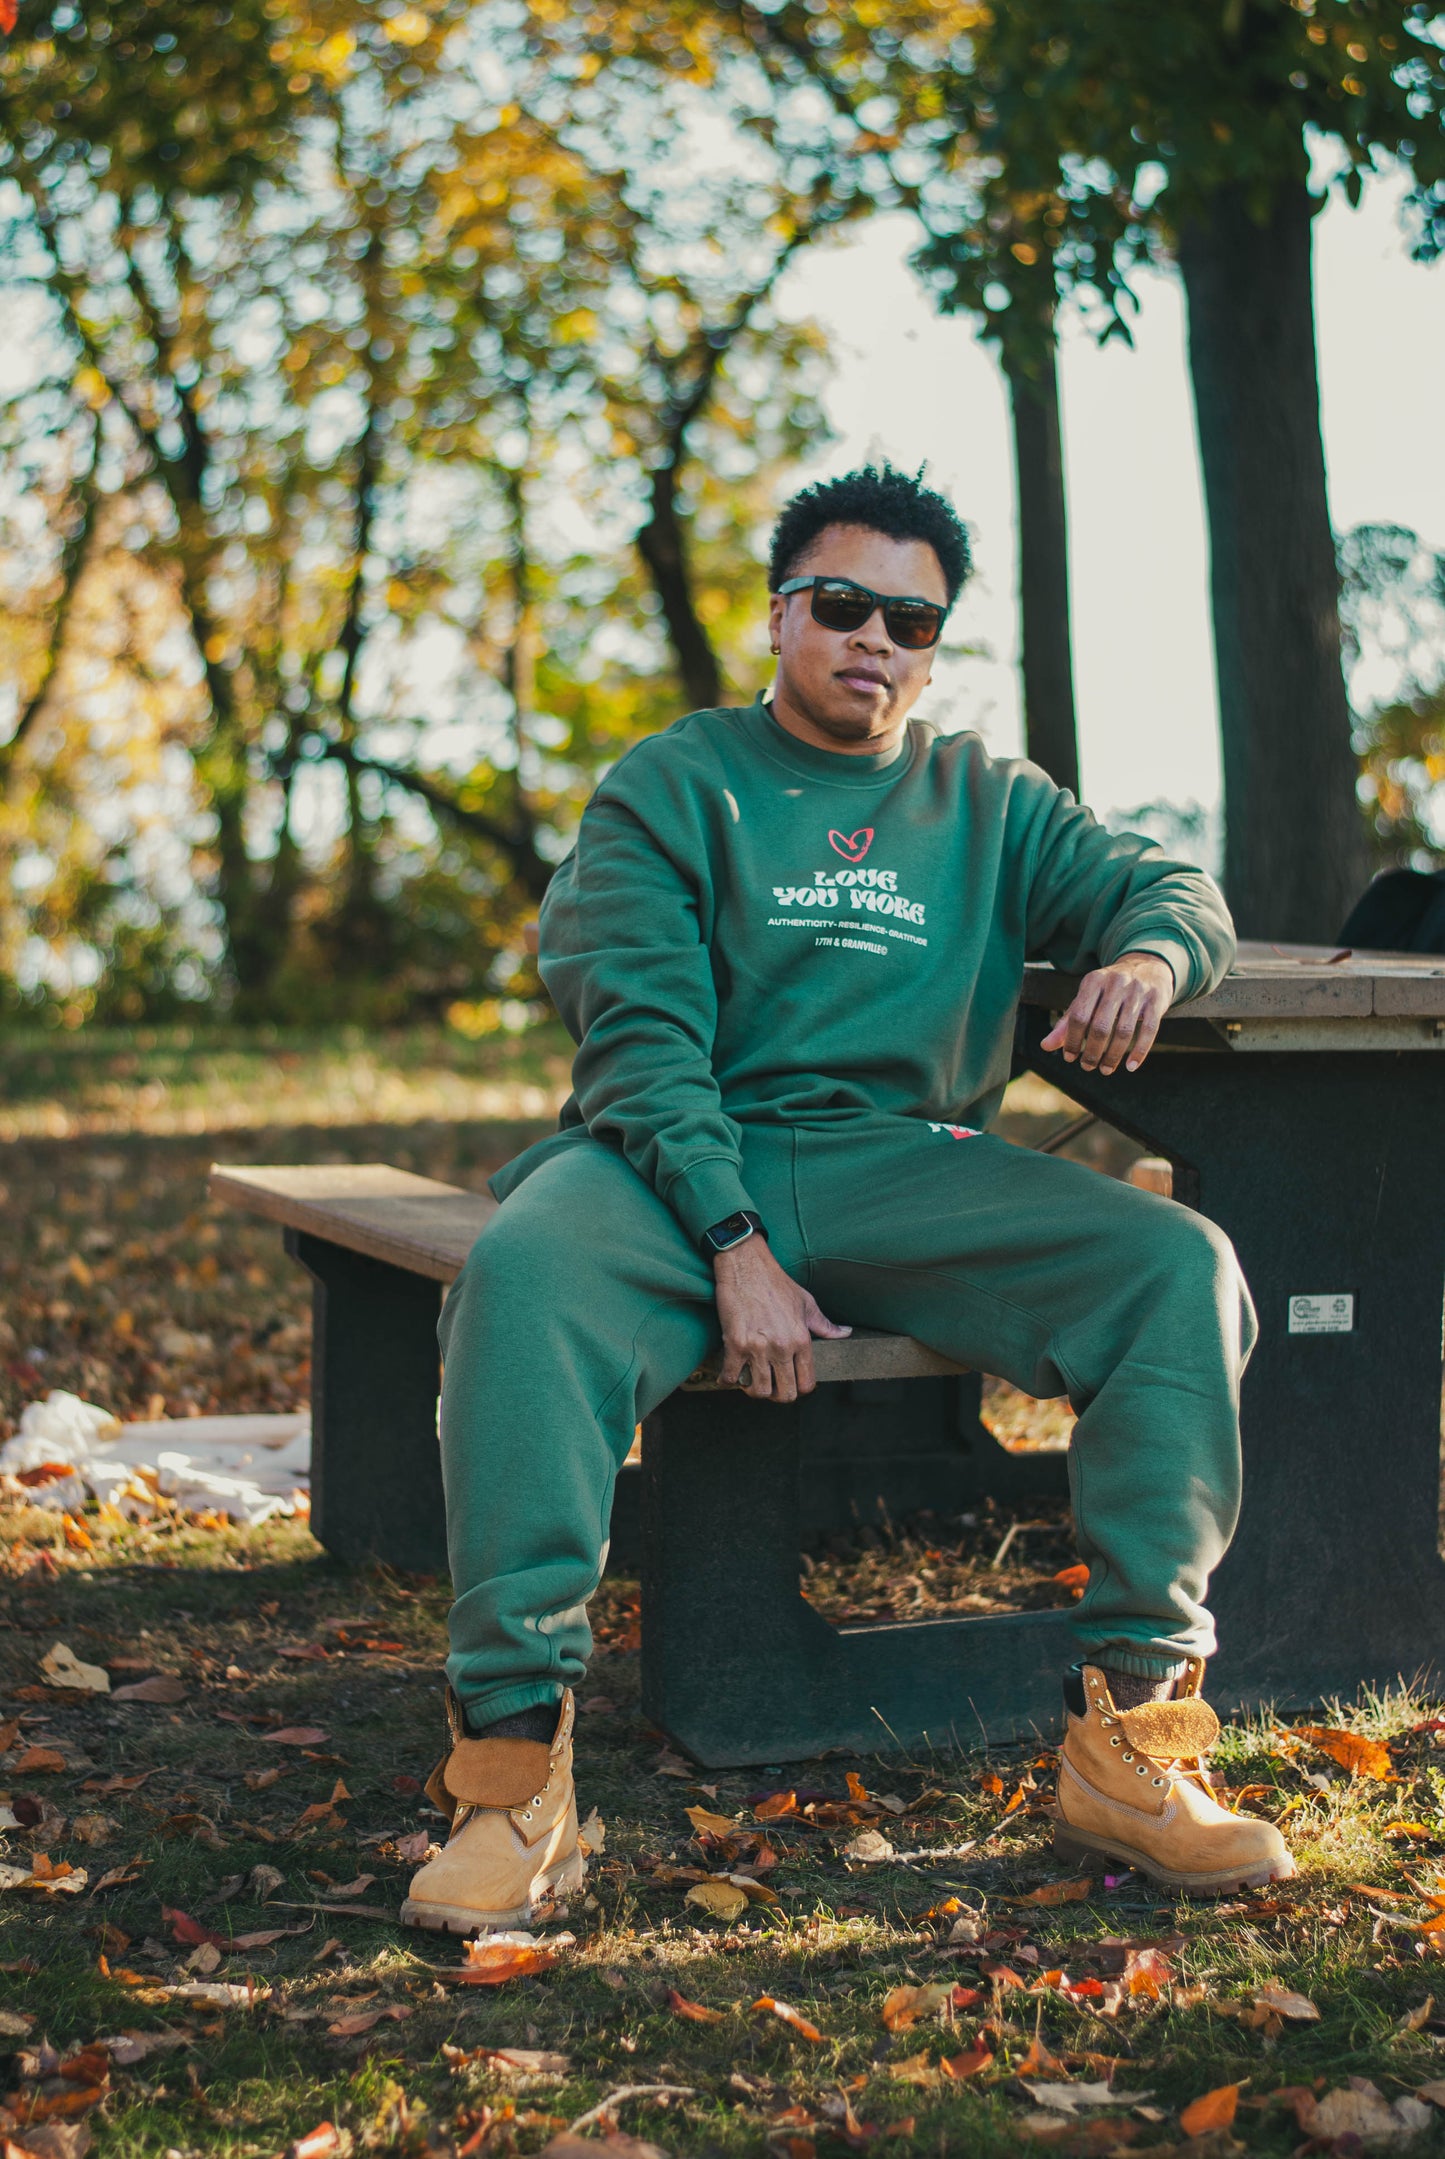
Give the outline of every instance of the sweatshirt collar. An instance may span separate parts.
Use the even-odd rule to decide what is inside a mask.
[[[782,727],[774,717],[768,701],[761,694],[742,715],[760,748],[775,762],[809,778],[847,787],[873,787],[889,783],[905,774],[912,766],[917,744],[911,724],[898,748],[891,753],[851,754],[826,750],[800,740]]]

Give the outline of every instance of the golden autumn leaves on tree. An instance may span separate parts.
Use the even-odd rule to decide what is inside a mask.
[[[754,543],[786,466],[822,434],[820,339],[771,311],[776,280],[801,245],[847,212],[818,177],[762,155],[700,168],[685,149],[698,98],[727,99],[710,61],[646,32],[611,70],[569,16],[556,31],[484,8],[198,7],[177,21],[143,3],[92,20],[61,1],[25,9],[0,62],[0,139],[13,258],[45,295],[36,366],[11,396],[6,557],[24,628],[0,842],[17,892],[0,967],[12,990],[88,1011],[139,1012],[222,989],[237,1013],[346,1010],[382,1017],[529,980],[518,924],[535,907],[600,762],[671,716],[702,677],[752,690],[762,587]],[[111,758],[106,819],[84,815],[86,782],[102,752]],[[45,532],[24,520],[43,496]]]

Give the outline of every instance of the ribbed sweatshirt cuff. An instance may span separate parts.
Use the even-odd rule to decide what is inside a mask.
[[[741,1180],[737,1164],[731,1159],[718,1157],[697,1162],[674,1176],[663,1196],[695,1243],[699,1242],[704,1231],[733,1213],[753,1207],[753,1202]]]

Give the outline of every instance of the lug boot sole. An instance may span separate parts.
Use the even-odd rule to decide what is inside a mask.
[[[1053,1843],[1059,1857],[1073,1861],[1108,1858],[1133,1868],[1159,1884],[1189,1894],[1206,1896],[1248,1887],[1260,1887],[1274,1880],[1290,1878],[1296,1873],[1294,1861],[1287,1854],[1281,1861],[1265,1861],[1250,1867],[1236,1867],[1208,1872],[1183,1871],[1162,1866],[1145,1852],[1122,1842],[1078,1830],[1061,1820],[1056,1820]]]
[[[555,1916],[560,1899],[582,1887],[585,1875],[585,1858],[580,1850],[576,1850],[534,1880],[527,1900],[509,1910],[481,1911],[465,1906],[406,1898],[400,1912],[400,1924],[461,1935],[524,1927]]]

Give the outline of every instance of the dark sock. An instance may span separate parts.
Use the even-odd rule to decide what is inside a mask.
[[[1147,1703],[1164,1702],[1173,1699],[1175,1682],[1171,1679],[1150,1678],[1114,1670],[1105,1666],[1103,1672],[1115,1705],[1121,1712]]]
[[[480,1726],[476,1724],[469,1713],[466,1719],[468,1735],[474,1738],[516,1737],[550,1743],[555,1733],[558,1717],[556,1704],[540,1704]]]

